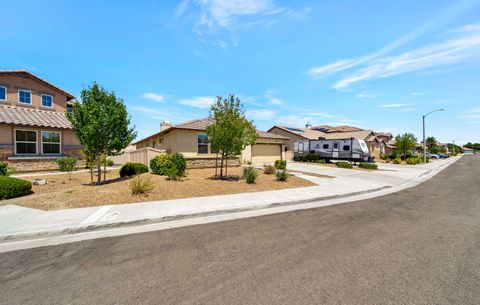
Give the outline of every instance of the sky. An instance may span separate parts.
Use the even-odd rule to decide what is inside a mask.
[[[192,119],[208,117],[210,104],[219,96],[234,94],[240,98],[249,117],[260,130],[267,130],[274,125],[302,127],[306,124],[352,125],[397,134],[411,131],[420,139],[422,135],[422,115],[436,109],[446,109],[427,116],[427,136],[434,136],[442,142],[480,142],[480,0],[328,1],[223,0],[145,1],[14,1],[0,0],[2,15],[0,30],[0,69],[25,69],[49,81],[76,96],[95,81],[124,100],[140,138],[159,131],[160,122],[165,120],[175,124]]]

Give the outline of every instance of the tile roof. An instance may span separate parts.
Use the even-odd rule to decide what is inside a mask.
[[[26,76],[34,79],[44,84],[45,85],[50,87],[64,94],[68,97],[68,100],[72,100],[76,97],[74,96],[68,92],[60,88],[41,78],[31,73],[26,70],[0,70],[0,74],[17,74]]]
[[[52,128],[73,129],[69,121],[66,117],[64,113],[59,112],[47,111],[25,108],[0,105],[0,123],[29,126],[48,127]]]
[[[334,140],[353,138],[359,138],[365,140],[369,140],[370,136],[372,135],[373,131],[369,130],[361,130],[359,131],[346,132],[330,133],[326,134],[324,138]]]
[[[318,130],[302,128],[295,128],[283,126],[276,125],[272,127],[269,131],[276,127],[283,130],[296,135],[312,140],[318,139],[320,137],[324,137],[325,133]]]
[[[257,134],[259,138],[270,138],[283,139],[287,140],[290,139],[281,135],[276,134],[268,132],[261,131],[257,130]]]

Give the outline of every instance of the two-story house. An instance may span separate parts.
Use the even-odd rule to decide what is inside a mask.
[[[76,137],[69,121],[64,113],[71,110],[70,102],[75,96],[24,70],[0,70],[0,160],[12,163],[30,161],[40,161],[53,160],[61,156],[74,156],[79,157],[82,146]]]

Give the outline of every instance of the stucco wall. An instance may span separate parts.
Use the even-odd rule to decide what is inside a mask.
[[[3,86],[7,88],[7,101],[0,101],[0,105],[9,105],[18,107],[22,107],[34,109],[38,109],[50,111],[65,112],[66,108],[67,96],[52,88],[34,79],[17,75],[0,75],[0,86]],[[18,90],[20,89],[31,90],[31,105],[19,103],[18,100]],[[41,106],[41,94],[47,94],[53,96],[53,108],[46,108]]]
[[[289,140],[285,140],[284,144],[286,149],[285,156],[287,160],[292,160],[294,155],[293,153],[294,149],[294,142],[298,140],[304,140],[306,139],[302,137],[286,131],[277,127],[273,127],[269,132],[283,136],[289,138]]]
[[[13,144],[12,133],[12,127],[8,125],[4,124],[0,124],[0,145],[10,145]]]

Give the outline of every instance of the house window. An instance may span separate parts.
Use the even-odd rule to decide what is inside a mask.
[[[328,149],[329,148],[329,144],[323,144],[323,149]]]
[[[60,154],[60,132],[44,131],[42,131],[42,150],[43,154]]]
[[[51,108],[53,108],[53,97],[50,95],[42,94],[41,97],[42,103],[42,107]]]
[[[0,86],[0,101],[6,101],[7,99],[7,88],[3,86]]]
[[[29,90],[18,90],[18,102],[20,103],[27,104],[31,104],[31,91]]]
[[[208,136],[206,135],[199,135],[197,136],[198,148],[198,153],[201,154],[208,154]]]
[[[350,146],[348,145],[344,145],[343,148],[344,151],[349,151],[350,150]]]
[[[15,133],[15,146],[16,154],[37,154],[37,132],[35,131],[21,130],[16,130]]]

